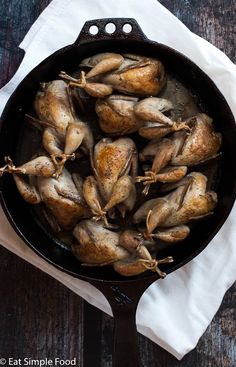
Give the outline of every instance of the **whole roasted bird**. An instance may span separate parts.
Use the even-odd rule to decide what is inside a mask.
[[[200,113],[184,122],[189,126],[190,130],[189,132],[183,131],[176,132],[168,138],[159,139],[151,141],[141,152],[139,156],[141,161],[152,159],[153,161],[151,169],[146,171],[144,176],[138,176],[136,181],[141,182],[146,186],[143,192],[147,194],[151,184],[157,182],[174,182],[179,180],[186,174],[188,166],[194,166],[213,158],[218,154],[221,144],[221,134],[215,132],[212,119],[205,114]]]
[[[178,182],[170,184],[166,187],[169,189],[176,189],[163,197],[160,197],[146,201],[136,212],[133,217],[134,223],[146,222],[146,227],[145,236],[148,238],[156,237],[165,241],[165,236],[168,242],[173,242],[173,228],[177,232],[177,236],[180,236],[182,240],[189,234],[189,230],[187,230],[185,225],[192,220],[201,218],[212,213],[217,203],[217,194],[213,191],[207,189],[207,177],[201,173],[197,172],[193,172],[188,175]],[[164,236],[160,237],[162,234],[162,228],[169,228],[169,233],[164,230]],[[158,227],[158,233],[153,235],[153,231]]]
[[[112,94],[114,90],[127,94],[143,96],[153,96],[159,93],[165,84],[166,80],[164,68],[162,64],[159,60],[153,58],[131,54],[101,53],[85,59],[80,64],[81,67],[91,68],[91,70],[86,73],[82,70],[80,79],[73,78],[64,72],[61,72],[60,75],[63,79],[68,80],[71,87],[78,87],[83,89],[90,95],[97,98],[104,97]]]
[[[41,89],[37,92],[34,103],[35,110],[39,119],[33,119],[33,121],[41,125],[43,129],[42,143],[45,150],[49,153],[56,168],[54,175],[55,177],[59,177],[63,169],[65,162],[69,159],[74,159],[74,153],[80,146],[91,156],[93,145],[93,136],[89,127],[86,123],[81,121],[75,113],[69,89],[66,82],[60,80],[56,80],[46,83],[41,83]]]

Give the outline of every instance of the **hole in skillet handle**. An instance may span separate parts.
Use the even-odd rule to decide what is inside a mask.
[[[101,40],[121,39],[138,40],[146,40],[147,38],[140,27],[136,20],[132,18],[106,18],[102,19],[98,19],[87,21],[84,25],[79,35],[74,44],[76,45],[87,42]]]

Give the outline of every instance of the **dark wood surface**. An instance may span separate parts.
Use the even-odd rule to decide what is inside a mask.
[[[29,357],[33,359],[53,358],[70,359],[77,357],[77,367],[111,367],[112,333],[112,318],[89,305],[58,282],[17,257],[0,246],[0,358],[19,358]],[[205,333],[200,340],[197,347],[179,362],[173,356],[144,337],[140,335],[139,339],[143,364],[146,367],[236,367],[236,313],[235,309],[236,299],[236,286],[234,285],[226,294],[219,310]],[[235,23],[236,5],[235,0],[162,0],[161,2],[189,27],[194,32],[210,41],[222,50],[235,62],[236,57],[235,50],[235,41],[236,27]],[[23,52],[17,47],[25,34],[44,8],[49,4],[51,0],[0,0],[0,86],[4,85],[14,74],[23,56]]]

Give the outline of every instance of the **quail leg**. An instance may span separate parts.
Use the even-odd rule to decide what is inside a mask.
[[[60,147],[60,143],[53,133],[50,129],[46,129],[43,136],[43,141],[45,149],[50,152],[53,163],[55,164],[56,170],[54,177],[58,178],[62,172],[65,164],[68,159],[71,160],[75,159],[75,152],[84,141],[86,136],[87,140],[93,140],[92,138],[87,136],[89,134],[87,126],[83,122],[78,121],[78,123],[72,123],[68,124],[66,131],[65,140],[64,153]]]
[[[146,139],[153,140],[151,139],[161,138],[174,131],[172,126],[162,126],[164,125],[156,122],[145,122],[143,126],[138,130],[139,135]]]
[[[169,200],[163,199],[158,202],[148,213],[146,219],[146,231],[143,235],[148,239],[152,238],[152,234],[153,230],[157,227],[170,215],[172,208],[168,201]]]
[[[154,97],[148,97],[150,98],[146,98],[139,102],[134,106],[134,111],[135,115],[145,121],[158,122],[163,125],[166,126],[172,126],[174,122],[171,119],[164,115],[164,112],[167,112],[173,109],[173,104],[168,100],[160,98]]]
[[[175,182],[181,179],[186,175],[187,171],[187,167],[185,166],[182,166],[178,167],[166,167],[163,169],[157,174],[156,174],[152,171],[146,171],[145,173],[145,177],[143,178],[144,182],[142,183],[146,186],[145,187],[142,194],[147,195],[151,184],[157,182],[167,183],[170,182]]]
[[[86,201],[94,216],[93,218],[96,222],[102,219],[106,227],[110,227],[110,225],[107,220],[106,216],[106,212],[103,208],[102,210],[103,201],[99,192],[98,186],[96,180],[94,176],[88,176],[85,180],[83,186],[83,194]]]
[[[188,236],[190,232],[190,228],[188,226],[184,225],[179,225],[181,226],[177,226],[166,229],[161,229],[159,228],[157,232],[152,234],[151,235],[152,238],[156,238],[165,242],[170,243],[175,243],[181,241],[182,241]]]
[[[151,184],[156,182],[158,181],[158,177],[157,175],[161,169],[165,167],[171,159],[174,151],[174,147],[172,141],[169,139],[164,139],[159,143],[157,148],[155,157],[153,162],[151,171],[147,171],[145,172],[145,176],[137,176],[136,181],[137,182],[141,182],[146,186],[143,192],[146,196],[148,192]],[[163,175],[162,178],[163,180]]]
[[[37,176],[50,177],[55,173],[55,168],[53,163],[49,157],[44,156],[40,156],[29,161],[17,167],[14,165],[10,157],[5,157],[5,160],[7,164],[2,168],[2,174],[5,172],[11,173]]]
[[[110,86],[102,83],[88,82],[87,83],[85,72],[83,71],[81,72],[80,79],[77,79],[72,77],[63,71],[61,71],[59,75],[59,76],[65,80],[69,81],[69,87],[75,87],[84,89],[89,95],[96,98],[100,98],[105,97],[113,93],[113,88]]]
[[[112,208],[113,208],[119,204],[124,203],[126,202],[129,197],[129,200],[132,196],[132,208],[135,202],[136,196],[136,191],[134,183],[131,177],[129,176],[121,176],[117,181],[114,186],[112,190],[112,193],[110,199],[103,209],[106,212]],[[125,214],[124,212],[123,215]]]
[[[164,113],[169,111],[173,109],[172,103],[168,100],[161,98],[153,97],[149,97],[137,103],[134,108],[134,111],[137,117],[142,119],[145,123],[139,130],[139,134],[143,137],[147,139],[151,139],[160,138],[172,132],[178,131],[184,129],[188,129],[189,131],[189,126],[185,123],[181,121],[173,121],[168,117]]]
[[[62,145],[58,138],[57,137],[53,129],[47,127],[44,131],[42,140],[44,148],[50,155],[50,156],[55,168],[54,177],[58,178],[62,172],[65,162],[69,159],[74,159],[75,155],[73,154],[67,154],[63,152]]]
[[[172,257],[168,257],[160,260],[152,259],[149,260],[136,257],[131,257],[126,259],[115,262],[113,265],[114,270],[120,274],[126,276],[134,276],[142,273],[148,270],[150,270],[154,272],[157,272],[160,277],[163,278],[167,275],[165,273],[159,269],[158,265],[161,264],[174,262]]]
[[[144,202],[134,214],[133,217],[133,223],[136,224],[140,223],[141,222],[145,222],[146,220],[146,218],[149,212],[156,204],[164,202],[162,198],[153,198],[155,199],[151,199]]]
[[[83,60],[82,61],[80,65],[81,66],[91,67],[91,69],[86,75],[86,79],[94,77],[110,72],[119,68],[122,64],[124,60],[123,56],[119,54],[113,53],[102,53],[97,55],[96,55]]]

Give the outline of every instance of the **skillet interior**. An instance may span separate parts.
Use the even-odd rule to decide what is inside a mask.
[[[216,180],[217,184],[218,204],[214,214],[196,224],[188,238],[182,243],[171,248],[171,254],[174,258],[174,263],[162,267],[167,273],[173,271],[190,260],[203,250],[208,243],[214,236],[226,219],[233,204],[236,192],[236,172],[232,164],[232,157],[236,157],[236,135],[234,118],[225,100],[211,81],[200,69],[183,56],[165,46],[149,41],[112,40],[96,41],[68,47],[58,52],[47,59],[32,71],[19,86],[10,99],[3,113],[0,137],[1,165],[4,165],[3,156],[10,155],[15,163],[18,161],[17,147],[20,142],[22,130],[25,126],[24,117],[25,112],[31,109],[32,103],[40,82],[56,79],[60,70],[72,71],[77,69],[81,59],[100,52],[126,52],[140,54],[155,57],[161,60],[168,71],[173,75],[177,75],[179,80],[192,91],[198,100],[202,111],[208,113],[214,120],[216,130],[221,132],[223,138],[221,163],[218,167]],[[81,267],[79,263],[70,252],[54,244],[57,240],[49,233],[44,233],[32,215],[30,206],[23,201],[16,188],[11,175],[5,175],[1,180],[1,197],[4,210],[14,227],[27,244],[31,247],[41,256],[61,269],[77,277],[88,279],[123,281],[127,279],[114,272],[110,267],[96,268],[90,268]],[[169,255],[169,250],[162,249],[162,256]],[[152,274],[146,273],[136,278],[148,277]],[[25,146],[26,152],[29,147]]]

